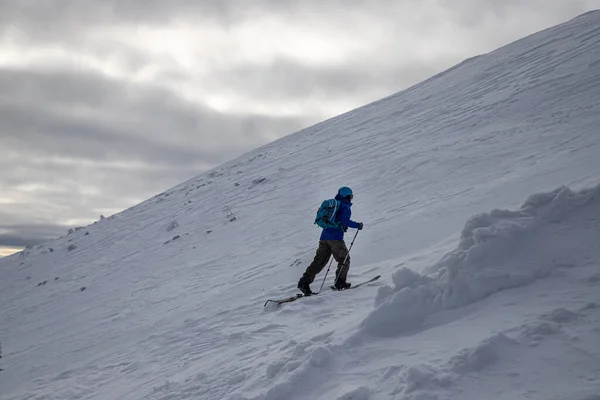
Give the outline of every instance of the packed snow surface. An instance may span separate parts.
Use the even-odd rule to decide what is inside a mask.
[[[541,399],[600,400],[600,12],[592,12],[482,56],[476,57],[405,91],[271,143],[114,216],[75,230],[64,237],[0,260],[0,396],[2,400],[82,399],[328,400]],[[262,307],[266,300],[294,296],[296,283],[315,253],[319,231],[312,223],[317,206],[344,184],[355,189],[353,219],[365,223],[354,244],[349,281],[358,283],[380,273],[383,279],[355,290],[323,293],[277,307]],[[318,290],[325,272],[312,285]]]

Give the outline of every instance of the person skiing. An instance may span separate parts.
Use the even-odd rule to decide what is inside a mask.
[[[322,271],[332,255],[338,264],[336,272],[336,277],[334,286],[338,290],[343,290],[351,287],[351,283],[347,282],[347,274],[349,269],[350,261],[348,250],[344,241],[344,232],[349,228],[354,228],[360,230],[363,228],[363,223],[356,222],[351,220],[351,210],[353,195],[352,190],[348,187],[341,187],[334,199],[340,202],[339,208],[335,215],[335,220],[340,227],[326,228],[322,231],[314,259],[308,267],[299,281],[297,287],[307,296],[313,294],[310,288],[310,284],[314,281],[316,275]]]

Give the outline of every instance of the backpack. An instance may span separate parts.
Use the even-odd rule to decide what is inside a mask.
[[[314,223],[320,227],[324,229],[329,228],[339,228],[341,227],[340,223],[335,221],[336,214],[340,207],[340,201],[333,199],[324,200],[321,205],[317,212],[316,218]]]

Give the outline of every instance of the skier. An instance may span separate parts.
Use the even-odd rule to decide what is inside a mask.
[[[315,277],[326,266],[331,254],[338,263],[334,287],[338,290],[343,290],[351,287],[351,283],[346,281],[350,263],[350,259],[346,245],[344,241],[344,232],[349,228],[354,228],[360,230],[363,228],[363,223],[359,223],[351,220],[351,210],[353,195],[352,190],[348,187],[341,187],[338,191],[335,199],[341,202],[335,217],[335,221],[339,223],[340,228],[327,228],[322,231],[317,251],[313,261],[307,268],[303,275],[300,279],[297,287],[307,296],[313,294],[309,285],[314,281]]]

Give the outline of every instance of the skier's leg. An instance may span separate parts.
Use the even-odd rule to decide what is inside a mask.
[[[336,272],[336,282],[345,283],[347,278],[348,273],[350,264],[350,256],[347,248],[343,240],[338,240],[336,241],[330,241],[331,245],[332,253],[335,259],[338,264]]]
[[[317,274],[320,273],[327,263],[332,253],[332,249],[328,241],[320,240],[319,245],[312,263],[308,266],[302,278],[305,279],[307,284],[309,284],[313,282]]]

